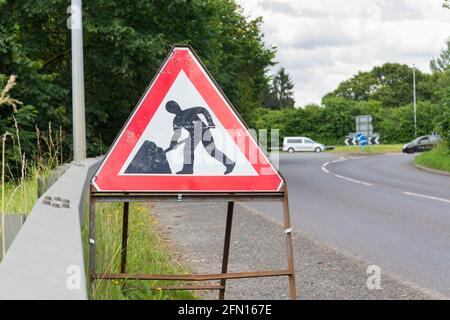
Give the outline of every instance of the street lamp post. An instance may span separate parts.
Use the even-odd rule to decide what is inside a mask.
[[[415,64],[413,64],[413,99],[414,117],[414,127],[415,137],[417,137],[417,123],[416,106],[416,85],[415,68]]]
[[[82,0],[71,0],[71,26],[72,60],[72,100],[73,122],[73,151],[74,161],[79,161],[86,158],[86,145],[85,122],[85,106],[84,83],[83,50],[82,9]]]

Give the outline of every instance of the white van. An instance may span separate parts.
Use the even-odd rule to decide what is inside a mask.
[[[282,150],[291,153],[293,153],[297,151],[313,151],[317,153],[321,152],[325,150],[325,145],[314,142],[312,139],[305,137],[284,137],[283,146]]]

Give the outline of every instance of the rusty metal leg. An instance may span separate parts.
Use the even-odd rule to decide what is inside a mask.
[[[286,251],[288,263],[288,270],[290,271],[290,275],[288,276],[289,284],[289,293],[291,301],[296,299],[296,283],[295,278],[294,259],[293,254],[291,230],[290,217],[287,187],[285,190],[285,195],[283,199],[283,209],[284,225],[286,237]]]
[[[96,275],[95,268],[95,205],[96,205],[95,201],[91,196],[90,200],[89,213],[89,261],[90,281],[91,285],[92,285],[95,279],[95,273]]]
[[[229,203],[228,201],[227,218],[226,223],[225,236],[223,252],[222,267],[222,273],[227,273],[228,267],[229,253],[231,238],[231,233],[233,216],[234,206],[234,202],[230,201]],[[226,279],[221,279],[220,284],[220,285],[224,287],[219,291],[219,300],[224,300],[225,296]]]
[[[121,263],[120,272],[125,274],[126,270],[127,251],[128,231],[128,226],[129,206],[129,202],[124,202],[123,211],[123,215],[122,234],[122,238],[121,259]]]

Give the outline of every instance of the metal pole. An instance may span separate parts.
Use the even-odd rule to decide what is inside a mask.
[[[1,258],[3,259],[4,258],[6,254],[6,250],[5,221],[5,180],[4,182],[5,176],[5,150],[6,136],[6,132],[2,137],[2,170],[1,175],[2,173],[1,179],[2,179],[1,183],[2,191],[1,199],[2,203],[1,208],[1,229],[0,231],[2,236],[1,241],[2,249],[2,253]]]
[[[231,233],[233,216],[234,206],[234,202],[230,201],[229,203],[228,201],[227,215],[225,235],[222,264],[222,274],[223,274],[227,273],[228,269],[229,253],[231,238]],[[226,279],[222,279],[219,284],[224,287],[220,289],[219,294],[219,300],[224,300],[225,297]]]
[[[78,161],[86,158],[86,145],[85,122],[85,106],[84,83],[83,52],[82,5],[82,0],[71,0],[71,28],[72,50],[72,91],[73,131],[73,144],[74,160]]]
[[[415,137],[417,137],[417,124],[416,107],[416,84],[415,69],[415,65],[413,65],[413,96],[414,114],[414,125]]]
[[[90,197],[89,218],[89,269],[90,279],[91,289],[96,275],[95,264],[95,211],[95,207],[96,203],[92,196]]]
[[[122,235],[122,239],[121,260],[121,267],[120,272],[125,274],[126,270],[127,248],[128,236],[128,226],[129,206],[129,202],[124,202],[123,211]]]
[[[286,184],[284,188],[285,193],[282,204],[283,208],[283,215],[284,225],[286,237],[285,236],[286,246],[286,251],[288,263],[288,269],[290,273],[288,277],[289,285],[289,295],[291,300],[296,300],[297,296],[296,293],[296,285],[294,263],[293,249],[292,242],[292,238],[291,234],[292,232],[290,220],[289,204],[288,199],[288,190]]]

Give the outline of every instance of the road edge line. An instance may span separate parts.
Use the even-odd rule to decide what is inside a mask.
[[[447,203],[450,203],[450,200],[448,199],[437,197],[421,194],[410,192],[405,192],[401,192],[405,195],[412,196],[420,198],[424,198],[432,200],[439,201]]]

